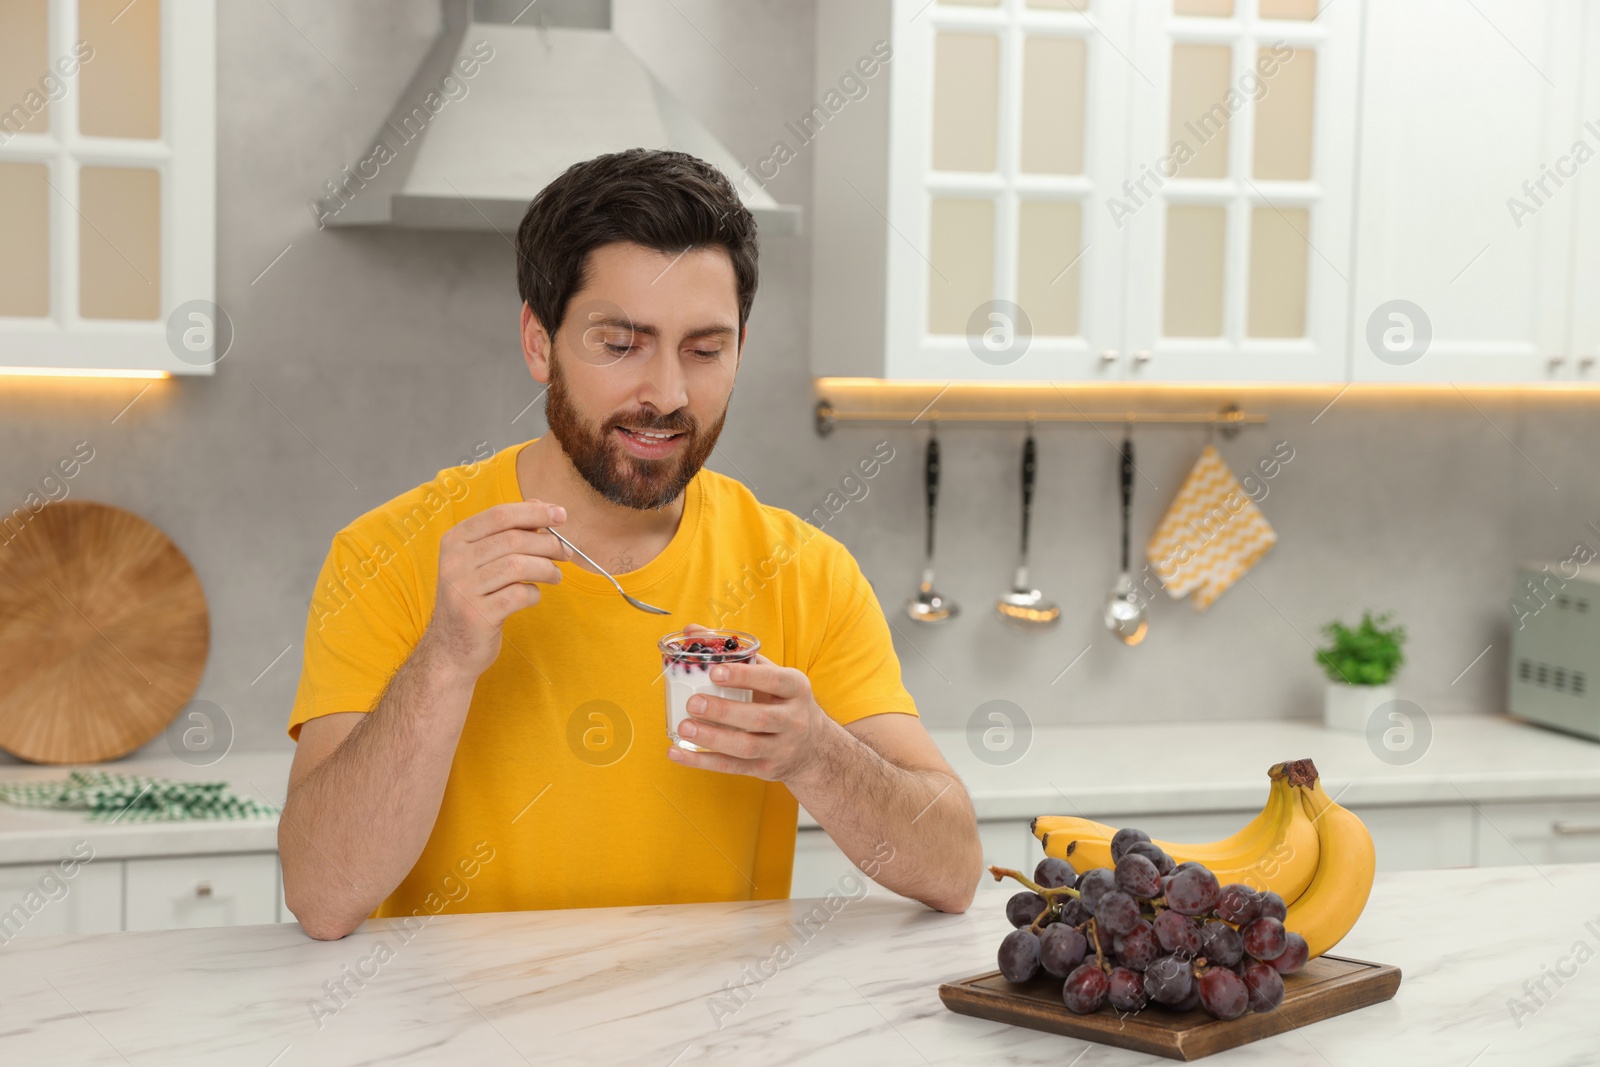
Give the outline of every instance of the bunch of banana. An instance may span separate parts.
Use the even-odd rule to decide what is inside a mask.
[[[1235,834],[1219,841],[1198,845],[1153,841],[1176,862],[1196,861],[1211,870],[1221,884],[1243,883],[1258,891],[1275,891],[1289,906],[1285,926],[1306,938],[1313,959],[1334,946],[1353,926],[1368,898],[1374,874],[1375,853],[1370,835],[1357,816],[1336,804],[1321,787],[1314,764],[1307,759],[1272,766],[1269,795],[1263,810]],[[1114,867],[1109,844],[1117,828],[1085,819],[1066,816],[1039,816],[1031,826],[1047,855],[1066,860],[1080,873],[1094,867]]]

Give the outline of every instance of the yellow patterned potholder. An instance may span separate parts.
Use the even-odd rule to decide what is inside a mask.
[[[1204,610],[1265,554],[1277,540],[1276,533],[1217,452],[1207,444],[1146,547],[1148,559],[1169,594],[1178,599],[1192,593],[1196,610]]]

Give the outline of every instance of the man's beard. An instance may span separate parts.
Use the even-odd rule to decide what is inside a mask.
[[[664,416],[648,407],[630,414],[613,416],[594,429],[578,413],[567,390],[558,359],[552,357],[546,409],[548,426],[566,456],[586,482],[610,503],[638,510],[660,509],[674,501],[703,466],[715,447],[726,417],[726,407],[709,429],[701,431],[696,420],[682,409]],[[628,454],[613,431],[616,427],[682,433],[683,443],[676,454],[659,460],[647,460]]]

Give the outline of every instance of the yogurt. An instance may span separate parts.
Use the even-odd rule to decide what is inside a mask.
[[[688,751],[706,751],[679,736],[678,727],[689,715],[686,704],[693,695],[702,693],[734,700],[751,701],[752,690],[725,687],[712,682],[709,675],[712,666],[719,663],[748,661],[758,652],[761,643],[750,634],[729,630],[708,630],[691,634],[681,631],[662,637],[658,643],[666,686],[667,730],[671,743]]]

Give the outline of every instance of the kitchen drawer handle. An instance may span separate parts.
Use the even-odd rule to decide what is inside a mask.
[[[213,884],[209,881],[198,881],[195,886],[195,895],[199,898],[210,898],[213,894]]]
[[[1562,821],[1557,820],[1552,823],[1552,830],[1555,834],[1565,836],[1600,835],[1600,823],[1582,823]]]

